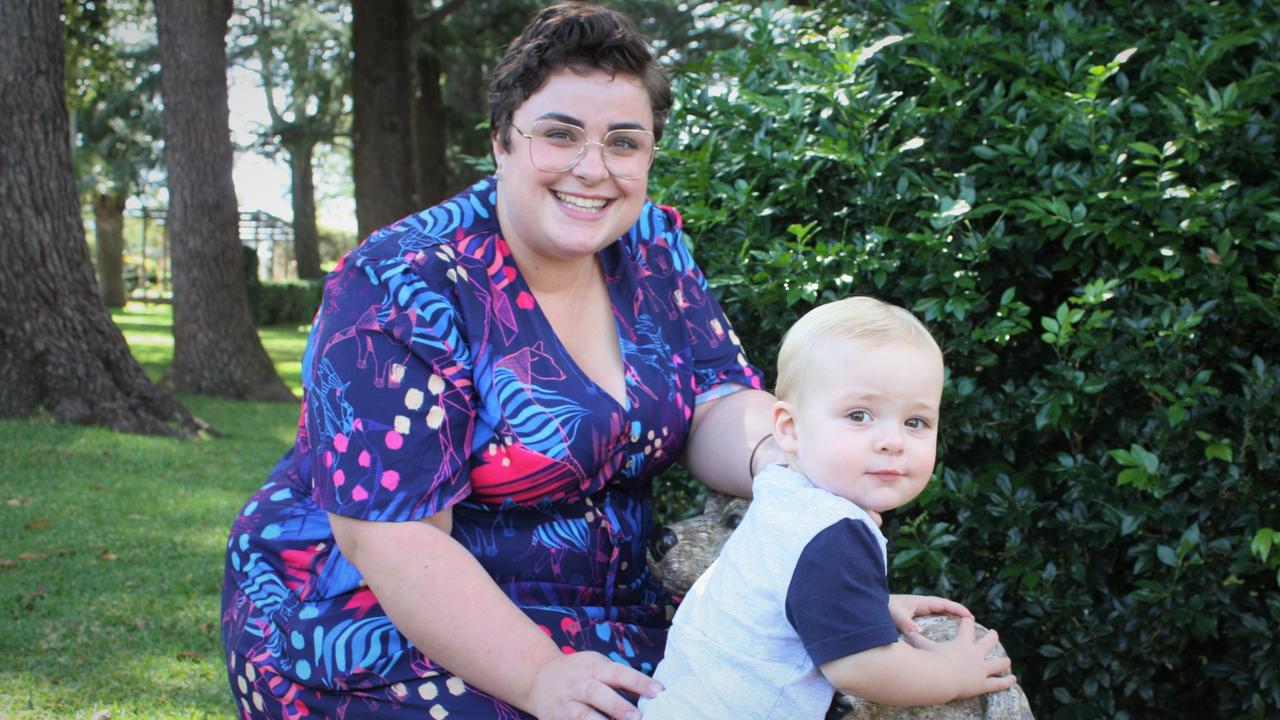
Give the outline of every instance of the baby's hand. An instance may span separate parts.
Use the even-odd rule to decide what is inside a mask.
[[[935,642],[916,632],[906,633],[906,641],[915,648],[935,653],[944,657],[949,667],[957,698],[966,698],[1009,689],[1016,681],[1016,677],[1010,674],[1011,662],[1007,657],[986,657],[998,644],[997,632],[990,630],[980,639],[975,640],[975,624],[972,618],[962,618],[954,639],[944,642]]]
[[[893,594],[889,596],[888,607],[891,617],[899,631],[905,635],[920,631],[913,618],[925,615],[947,614],[959,617],[972,619],[973,615],[967,608],[957,602],[939,597],[927,596]]]

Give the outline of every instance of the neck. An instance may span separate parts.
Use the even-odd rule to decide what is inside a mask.
[[[591,286],[600,276],[596,255],[579,258],[546,258],[530,252],[517,244],[507,243],[520,273],[528,287],[539,297],[570,295],[580,293],[583,289]]]

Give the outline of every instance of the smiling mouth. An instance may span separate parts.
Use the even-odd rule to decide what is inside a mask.
[[[561,202],[576,210],[591,213],[596,213],[601,211],[608,202],[607,200],[599,198],[587,198],[566,194],[559,191],[552,191],[554,196]]]

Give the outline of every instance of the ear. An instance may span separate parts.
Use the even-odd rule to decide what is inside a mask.
[[[773,433],[775,440],[782,451],[789,455],[795,454],[798,448],[798,431],[796,418],[791,406],[788,402],[779,400],[775,403],[773,409]]]
[[[496,131],[491,133],[491,144],[493,157],[496,163],[500,163],[510,152],[504,148],[501,141],[501,131]]]

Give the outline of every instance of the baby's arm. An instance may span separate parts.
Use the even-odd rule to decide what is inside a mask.
[[[862,651],[821,664],[820,671],[839,691],[881,704],[912,706],[942,704],[957,698],[965,698],[1008,689],[1017,679],[1008,673],[1012,665],[1007,657],[986,659],[986,655],[997,646],[996,632],[990,631],[976,643],[973,619],[963,618],[954,639],[946,642],[934,642],[917,633],[908,633],[906,642],[900,641]]]

